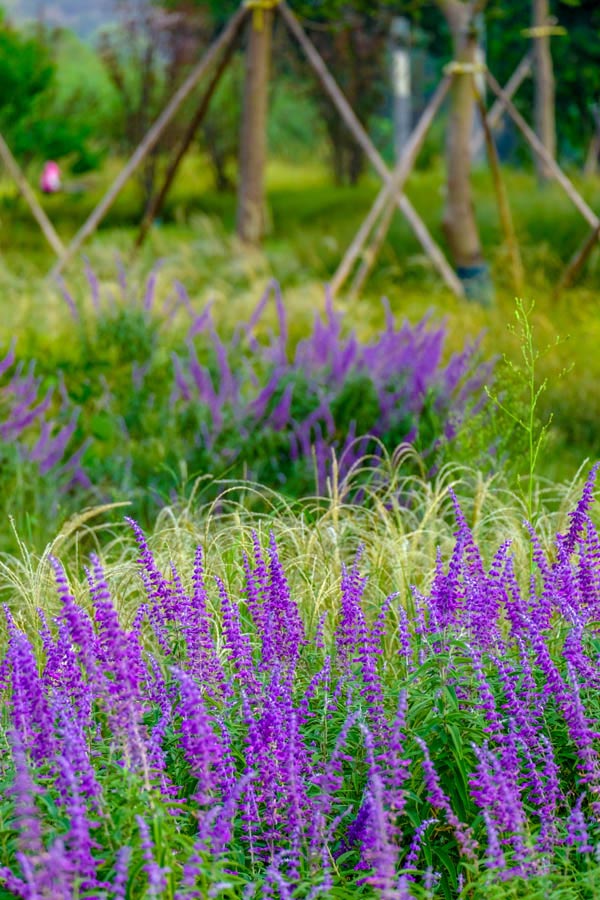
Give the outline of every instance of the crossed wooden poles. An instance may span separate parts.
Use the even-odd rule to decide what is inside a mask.
[[[362,262],[352,285],[355,292],[362,286],[385,238],[395,210],[400,210],[447,286],[458,296],[465,296],[462,284],[403,190],[430,127],[455,77],[473,78],[475,96],[482,115],[483,133],[493,174],[502,225],[510,252],[515,286],[519,292],[522,282],[522,266],[491,131],[503,112],[507,112],[532,148],[547,164],[551,173],[592,228],[592,232],[567,266],[558,287],[565,287],[578,273],[600,236],[600,220],[590,208],[516,109],[511,98],[531,69],[531,55],[526,55],[503,90],[489,71],[485,70],[486,81],[498,100],[487,114],[476,88],[472,67],[451,63],[425,109],[393,171],[388,168],[299,21],[284,1],[270,0],[297,41],[337,110],[383,182],[383,187],[340,264],[331,283],[332,294],[339,291],[359,258]],[[85,241],[98,227],[126,183],[155,146],[183,103],[212,69],[212,74],[196,111],[167,169],[163,185],[153,200],[141,224],[135,246],[139,247],[163,204],[180,164],[205,116],[216,87],[231,58],[244,24],[261,0],[246,0],[173,96],[106,193],[67,246],[63,244],[27,182],[4,139],[0,136],[0,155],[58,259],[49,276],[56,277],[76,255]],[[376,227],[370,245],[364,250],[365,244]]]

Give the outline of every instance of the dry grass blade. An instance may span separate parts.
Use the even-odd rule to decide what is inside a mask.
[[[324,612],[336,608],[342,566],[350,564],[361,546],[361,570],[369,577],[366,603],[374,616],[384,597],[397,591],[401,602],[410,607],[412,585],[426,591],[432,580],[438,548],[446,561],[452,552],[456,527],[450,491],[456,494],[485,562],[489,563],[501,543],[510,539],[516,570],[527,580],[530,569],[530,539],[524,524],[525,504],[522,496],[510,490],[499,474],[485,479],[479,471],[454,465],[443,466],[433,477],[401,476],[399,464],[405,454],[415,452],[404,448],[396,457],[382,461],[394,475],[383,487],[370,486],[361,505],[342,501],[355,492],[350,476],[340,486],[333,477],[329,498],[316,497],[291,502],[277,492],[251,482],[220,481],[219,497],[202,507],[188,501],[163,509],[148,540],[156,560],[166,574],[175,566],[185,585],[190,583],[195,547],[203,545],[209,593],[219,607],[212,586],[214,576],[219,576],[234,596],[240,596],[244,585],[243,554],[252,555],[254,533],[264,547],[273,532],[292,591],[310,628]],[[89,606],[81,552],[81,535],[92,536],[95,549],[104,561],[113,596],[125,623],[131,622],[142,595],[133,537],[118,524],[89,526],[89,520],[127,504],[113,504],[86,511],[69,521],[41,557],[35,558],[19,540],[19,556],[0,559],[0,591],[19,619],[37,628],[37,607],[54,614],[58,604],[47,556],[58,554],[71,574],[75,597]],[[583,480],[583,467],[572,482],[559,485],[537,481],[534,492],[537,528],[543,548],[551,553],[556,533],[566,529],[569,511],[576,505]],[[97,531],[108,528],[113,537],[102,542]]]

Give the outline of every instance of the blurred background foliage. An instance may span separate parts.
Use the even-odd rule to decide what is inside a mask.
[[[275,27],[268,130],[267,200],[270,228],[261,251],[242,251],[235,237],[237,168],[244,70],[242,45],[214,96],[208,115],[141,253],[135,259],[130,252],[138,223],[198,102],[198,92],[185,105],[138,175],[128,183],[86,249],[90,266],[109,294],[120,296],[116,260],[139,291],[160,259],[156,290],[159,302],[166,302],[176,281],[184,283],[196,314],[212,299],[216,324],[227,336],[244,320],[273,276],[281,283],[292,329],[298,339],[311,328],[315,311],[323,309],[324,289],[380,187],[281,23]],[[45,158],[58,158],[65,177],[65,192],[41,199],[64,241],[74,234],[106,190],[153,120],[237,7],[237,2],[111,0],[84,8],[79,2],[28,3],[12,0],[0,24],[0,128],[34,186]],[[541,421],[555,413],[541,470],[549,478],[569,477],[585,456],[597,456],[600,445],[599,341],[600,253],[595,249],[578,284],[557,301],[551,295],[565,265],[588,232],[588,226],[556,185],[537,186],[531,155],[509,126],[502,144],[505,180],[526,271],[526,298],[536,298],[533,320],[542,345],[553,344],[557,334],[567,339],[540,361],[539,379],[550,382],[539,409]],[[3,298],[0,325],[0,359],[17,333],[20,359],[46,361],[45,378],[63,370],[75,404],[87,404],[83,361],[86,356],[114,369],[117,381],[122,358],[143,338],[156,378],[156,396],[167,395],[168,345],[155,340],[136,316],[107,318],[93,348],[72,340],[73,322],[58,286],[44,280],[53,258],[11,179],[0,176],[0,288]],[[348,321],[366,337],[382,325],[381,296],[387,294],[394,314],[415,323],[428,311],[447,320],[447,355],[483,333],[482,355],[516,357],[520,349],[506,329],[514,308],[514,295],[491,177],[486,166],[477,166],[472,176],[477,221],[496,287],[496,305],[489,309],[454,299],[443,287],[405,220],[398,214],[362,297],[340,299]],[[452,51],[445,21],[434,2],[294,2],[292,6],[388,162],[393,161],[389,35],[392,16],[404,14],[411,20],[415,115],[423,107]],[[595,127],[591,109],[600,97],[600,9],[594,0],[555,1],[550,7],[568,34],[552,40],[557,92],[559,160],[592,209],[600,209],[600,178],[581,172]],[[429,134],[405,190],[437,241],[445,246],[441,220],[445,195],[444,156],[445,109]],[[522,32],[530,23],[530,6],[513,0],[489,0],[485,15],[485,43],[491,71],[504,83],[531,44]],[[485,462],[485,453],[505,427],[497,422],[478,423],[455,442],[453,453],[465,461]],[[96,407],[86,415],[86,431],[111,448],[120,434],[109,409]],[[89,302],[89,285],[81,266],[69,271],[68,286],[79,309]],[[531,122],[533,91],[527,79],[515,99],[524,116]],[[522,387],[496,369],[515,404],[522,403]],[[106,465],[120,457],[107,451]]]
[[[87,15],[80,10],[78,19],[66,0],[54,4],[11,2],[0,23],[0,77],[5,88],[0,101],[0,125],[22,163],[52,157],[62,159],[76,171],[99,167],[106,153],[131,152],[190,68],[239,5],[237,0],[108,0],[101,19],[94,13],[95,30],[90,34]],[[411,20],[415,109],[421,108],[452,52],[447,26],[435,3],[422,0],[379,0],[375,2],[302,0],[291,4],[362,121],[377,135],[384,151],[391,155],[389,52],[391,20],[401,14]],[[337,182],[356,182],[366,163],[283,27],[275,31],[271,150],[291,156],[302,148],[314,155],[322,154],[329,162]],[[550,5],[567,35],[553,39],[552,50],[556,75],[556,100],[560,115],[559,143],[563,160],[581,163],[595,128],[591,108],[600,98],[600,8],[594,0],[561,0]],[[523,31],[530,25],[530,6],[516,0],[489,0],[482,35],[490,67],[500,82],[506,81],[529,46]],[[230,169],[238,139],[242,69],[241,57],[225,80],[202,134],[202,149],[208,151],[219,188],[231,187]],[[194,106],[188,103],[151,158],[150,167],[176,142]],[[532,103],[532,81],[527,79],[516,97],[517,106],[528,116]],[[514,134],[509,144],[524,164],[528,159]],[[55,22],[79,24],[80,36]],[[147,170],[141,177],[151,191],[152,179]],[[443,128],[436,133],[439,146]]]

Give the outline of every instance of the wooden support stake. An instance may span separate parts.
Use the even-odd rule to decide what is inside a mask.
[[[524,284],[524,271],[505,185],[503,181],[497,152],[482,96],[478,89],[475,78],[473,78],[473,87],[476,103],[478,107],[485,139],[487,153],[493,179],[501,224],[510,257],[514,289],[517,296],[522,296]]]
[[[600,130],[592,136],[589,144],[583,171],[584,176],[589,177],[593,176],[596,170],[598,163],[598,159],[600,155]]]
[[[280,2],[279,11],[289,29],[299,44],[345,123],[384,183],[391,182],[391,173],[380,155],[318,52],[297,19],[285,2]],[[418,239],[450,290],[458,296],[464,296],[464,289],[456,274],[433,239],[424,223],[404,193],[396,196],[394,201],[409,222]]]
[[[64,254],[51,272],[51,277],[58,275],[78,251],[84,242],[96,229],[110,208],[125,184],[157,143],[180,107],[209,69],[219,54],[233,39],[249,12],[246,7],[240,7],[223,31],[188,77],[178,89],[159,117],[151,127],[117,178],[66,249]]]
[[[224,52],[203,95],[199,105],[186,130],[180,145],[176,150],[168,165],[162,187],[152,198],[141,224],[134,245],[134,252],[141,247],[153,222],[160,213],[180,165],[188,151],[208,111],[210,103],[223,74],[230,62],[236,46],[236,40],[240,31],[233,35]]]
[[[369,235],[381,215],[385,222],[385,210],[389,205],[393,211],[397,196],[401,194],[405,183],[409,176],[433,120],[442,103],[447,95],[453,79],[451,75],[446,75],[440,82],[412,133],[392,174],[386,178],[381,190],[340,264],[330,284],[330,290],[334,296],[343,286]],[[364,282],[387,233],[392,216],[388,215],[387,224],[382,237],[378,232],[380,243],[377,249],[371,246],[363,260],[363,269],[358,286]]]
[[[246,247],[259,247],[268,230],[269,219],[267,207],[265,182],[267,153],[267,131],[270,75],[274,26],[274,3],[269,0],[249,0],[254,8],[252,25],[249,29],[245,53],[242,111],[238,153],[238,173],[236,223],[236,235]]]
[[[556,301],[562,292],[574,281],[581,271],[587,260],[590,254],[600,239],[600,221],[570,260],[558,284],[553,293],[553,297]]]
[[[491,74],[487,69],[486,78],[492,90],[501,101],[503,105],[534,151],[545,163],[549,172],[560,185],[572,202],[592,228],[596,228],[600,220],[588,205],[529,126],[514,106],[514,105]]]
[[[392,210],[396,208],[396,202],[386,183],[381,190],[346,252],[329,284],[332,297],[337,294],[347,279],[356,260],[360,257],[362,249],[377,221],[384,212],[388,201]]]
[[[393,199],[388,204],[381,217],[379,223],[370,243],[367,248],[363,251],[361,263],[352,282],[350,290],[350,299],[356,299],[360,294],[371,270],[378,258],[390,228],[396,210],[396,206]]]
[[[596,171],[600,154],[600,104],[594,104],[591,109],[591,113],[594,123],[595,131],[590,142],[584,166],[583,172],[584,176],[592,176]]]
[[[507,82],[504,88],[505,93],[511,100],[527,76],[531,74],[532,66],[532,55],[530,50],[522,59]],[[497,98],[487,114],[487,121],[492,131],[496,128],[504,112],[504,104]],[[471,157],[474,158],[481,148],[482,143],[486,140],[483,130],[478,130],[474,139],[471,145]]]
[[[48,217],[38,201],[35,195],[2,135],[0,135],[0,156],[39,225],[46,239],[60,260],[65,252],[65,248]]]

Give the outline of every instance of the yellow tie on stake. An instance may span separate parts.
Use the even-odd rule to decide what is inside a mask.
[[[520,33],[525,37],[538,38],[549,36],[563,36],[567,35],[567,30],[563,27],[556,24],[550,24],[544,25],[522,29]]]
[[[487,71],[487,67],[485,63],[481,62],[469,62],[451,61],[444,66],[443,69],[444,74],[448,75],[461,74],[479,74]]]
[[[264,26],[264,12],[276,8],[279,4],[281,0],[244,0],[244,6],[253,11],[253,26],[255,30],[261,31]]]

